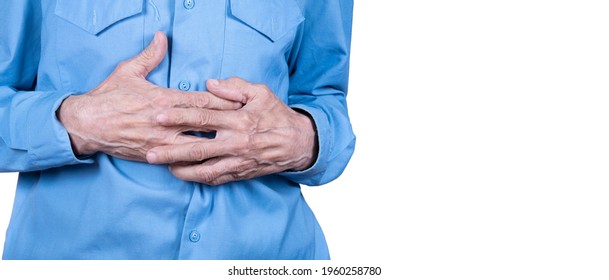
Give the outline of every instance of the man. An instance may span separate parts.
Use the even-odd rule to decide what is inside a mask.
[[[20,172],[15,201],[4,249],[4,259],[326,259],[330,257],[321,228],[301,195],[299,184],[322,185],[340,176],[353,151],[355,140],[347,113],[346,99],[352,11],[352,1],[277,0],[273,1],[234,0],[132,0],[126,1],[96,0],[3,1],[0,19],[0,171]]]

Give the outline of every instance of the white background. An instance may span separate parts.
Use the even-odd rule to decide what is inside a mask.
[[[607,279],[609,275],[609,151],[609,10],[606,1],[543,1],[539,0],[485,1],[407,1],[359,0],[355,7],[350,88],[348,99],[352,121],[358,140],[352,161],[341,178],[326,186],[302,189],[326,233],[334,261],[323,265],[381,265],[384,277],[367,279]],[[14,174],[0,174],[0,225],[4,231],[8,222],[16,178]],[[220,268],[233,264],[221,262]],[[197,269],[201,279],[206,274]]]

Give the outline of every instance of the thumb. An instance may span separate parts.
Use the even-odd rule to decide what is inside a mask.
[[[145,78],[148,74],[150,72],[159,65],[164,58],[167,51],[167,39],[166,35],[162,32],[158,31],[155,34],[151,42],[144,50],[134,57],[130,59],[124,63],[123,70],[128,72],[130,74],[138,76]]]
[[[231,101],[239,102],[243,104],[246,104],[253,98],[252,93],[258,90],[255,86],[251,84],[246,81],[236,77],[231,77],[231,78],[224,80],[208,79],[206,84],[208,91],[218,97]]]

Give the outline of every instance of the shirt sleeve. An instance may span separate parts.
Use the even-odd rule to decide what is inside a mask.
[[[301,8],[305,15],[305,22],[300,28],[290,56],[290,83],[288,105],[306,112],[313,118],[316,127],[319,147],[316,163],[306,170],[298,172],[283,172],[282,175],[298,183],[313,186],[325,184],[335,179],[343,172],[353,153],[355,145],[355,138],[348,114],[346,99],[348,84],[353,4],[353,0],[319,1],[306,1],[301,1]]]
[[[41,12],[40,1],[25,1],[4,1],[0,14],[0,73],[0,172],[18,172],[42,170],[65,165],[89,162],[78,159],[73,153],[68,135],[65,129],[56,117],[56,111],[64,100],[72,93],[55,91],[34,91],[37,70],[40,57],[41,43]]]

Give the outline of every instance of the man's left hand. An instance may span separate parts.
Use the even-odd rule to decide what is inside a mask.
[[[147,162],[157,164],[168,164],[172,173],[183,180],[199,182],[212,185],[216,185],[228,182],[248,179],[289,170],[304,170],[315,162],[317,150],[317,137],[312,119],[307,115],[300,113],[289,107],[278,98],[266,85],[250,83],[239,78],[232,78],[225,80],[207,80],[208,91],[219,97],[244,104],[242,108],[235,110],[223,110],[184,108],[172,108],[156,117],[160,125],[180,127],[185,131],[217,131],[214,139],[202,138],[196,142],[155,147],[147,153]]]

